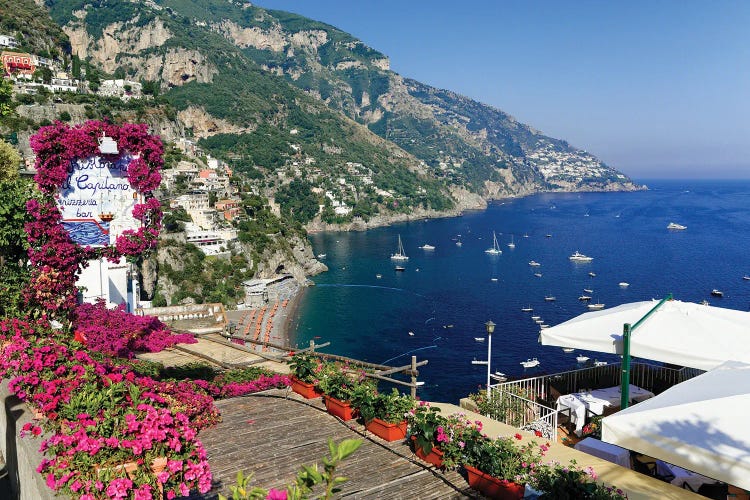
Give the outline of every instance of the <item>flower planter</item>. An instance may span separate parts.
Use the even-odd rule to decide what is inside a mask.
[[[327,395],[324,396],[326,408],[329,414],[340,418],[345,421],[350,420],[354,418],[354,410],[348,402],[342,401]]]
[[[467,473],[467,479],[471,488],[477,490],[488,498],[504,500],[515,500],[524,498],[525,485],[520,485],[511,481],[502,480],[489,475],[469,465],[463,465]]]
[[[291,384],[292,390],[307,399],[313,399],[321,396],[322,392],[316,389],[314,384],[305,382],[298,379],[293,375],[291,378]]]
[[[385,422],[379,418],[375,418],[366,424],[366,429],[379,437],[389,442],[404,439],[406,435],[407,424],[406,420],[395,424]]]
[[[97,472],[108,470],[116,471],[116,475],[121,475],[120,471],[123,471],[128,478],[133,479],[135,471],[138,469],[138,462],[127,462],[119,465],[111,466],[113,467],[96,468]],[[167,468],[167,457],[158,457],[153,459],[150,467],[151,471],[154,475],[161,473]]]
[[[435,446],[433,446],[429,453],[425,453],[421,447],[417,445],[416,441],[416,437],[412,436],[412,440],[415,454],[422,460],[433,465],[438,468],[441,468],[443,465],[443,453],[440,449]]]

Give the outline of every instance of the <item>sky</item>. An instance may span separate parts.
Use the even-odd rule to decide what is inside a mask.
[[[750,1],[742,0],[595,0],[556,1],[512,0],[371,0],[259,0],[257,6],[294,12],[338,27],[389,57],[392,71],[433,86],[451,90],[495,107],[549,136],[564,139],[634,178],[750,178]]]

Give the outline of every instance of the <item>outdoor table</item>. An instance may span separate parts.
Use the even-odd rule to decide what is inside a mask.
[[[621,397],[620,389],[619,385],[614,387],[593,390],[589,392],[582,392],[564,395],[557,399],[556,404],[556,410],[561,410],[570,409],[570,415],[571,421],[576,427],[576,434],[580,436],[583,427],[585,423],[587,410],[596,415],[602,415],[606,406],[619,406]],[[652,392],[630,384],[630,400],[634,402],[640,402],[655,396]]]
[[[574,445],[574,448],[590,455],[598,457],[626,468],[631,468],[630,457],[630,451],[615,445],[607,443],[591,437],[587,437]]]
[[[718,481],[699,474],[684,469],[660,460],[656,460],[656,468],[657,474],[661,476],[675,476],[670,482],[674,485],[697,492],[700,487],[705,484],[716,484]]]

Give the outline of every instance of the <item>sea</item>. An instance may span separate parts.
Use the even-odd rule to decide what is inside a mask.
[[[616,362],[618,356],[584,351],[565,353],[559,348],[538,344],[540,328],[530,317],[539,316],[551,327],[589,311],[579,297],[587,294],[607,308],[625,303],[663,298],[669,294],[682,301],[700,302],[704,300],[715,306],[747,311],[750,305],[750,266],[750,181],[668,180],[642,180],[649,190],[630,192],[540,194],[491,203],[486,210],[467,212],[459,217],[416,221],[360,232],[328,232],[309,235],[315,252],[330,270],[313,278],[315,285],[306,289],[291,323],[290,340],[302,348],[311,341],[332,343],[321,351],[391,366],[409,365],[412,355],[429,363],[419,369],[419,397],[453,403],[486,385],[487,366],[471,362],[487,360],[490,347],[485,325],[489,320],[497,324],[491,338],[490,369],[515,378],[575,369],[579,353],[597,361]],[[399,235],[410,260],[398,264],[389,258],[397,249]],[[568,257],[577,251],[594,258],[591,262],[574,263]],[[493,246],[494,231],[503,254],[495,256],[484,253]],[[536,357],[541,364],[526,370],[519,362]],[[670,221],[686,226],[685,230],[667,230]],[[724,293],[720,299],[710,294],[714,288]],[[434,245],[434,250],[420,249],[423,244]],[[396,272],[396,264],[406,268]],[[530,306],[534,312],[521,311]]]

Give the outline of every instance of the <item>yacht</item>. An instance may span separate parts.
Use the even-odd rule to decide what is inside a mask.
[[[672,222],[670,222],[667,227],[667,229],[678,230],[683,230],[687,229],[687,227],[683,225]]]
[[[531,306],[529,304],[529,306],[521,308],[521,311],[524,312],[532,312],[533,310]]]
[[[716,289],[714,289],[710,292],[712,296],[719,297],[723,297],[723,292],[720,291]]]
[[[542,317],[538,316],[534,315],[536,316],[531,316],[531,319],[535,321],[538,320],[542,319],[540,318]]]
[[[399,234],[398,239],[398,248],[396,253],[392,254],[391,254],[390,258],[393,260],[400,261],[405,261],[409,259],[409,258],[405,253],[401,239]]]
[[[584,363],[589,360],[589,357],[583,355],[579,355],[576,357],[576,361],[579,363]]]
[[[499,255],[503,253],[500,249],[497,241],[496,234],[493,230],[493,247],[486,250],[485,249],[485,253],[492,255]]]
[[[587,306],[589,310],[600,310],[604,308],[605,306],[605,304],[601,303],[594,303],[592,304],[588,304]]]
[[[429,250],[427,251],[435,250],[435,246],[429,244],[425,244],[419,247],[419,248],[423,250]]]
[[[593,258],[580,253],[577,251],[568,258],[572,261],[579,262],[590,262],[594,259]]]
[[[534,359],[528,359],[519,363],[525,368],[531,368],[539,365],[540,363],[537,358],[532,358]]]
[[[541,264],[533,260],[529,262],[529,266],[536,267],[540,266]]]
[[[513,240],[513,235],[511,235],[511,241],[507,246],[512,249],[514,249],[516,245],[515,244]]]
[[[544,300],[548,302],[552,302],[556,301],[556,297],[552,295],[547,295]]]

